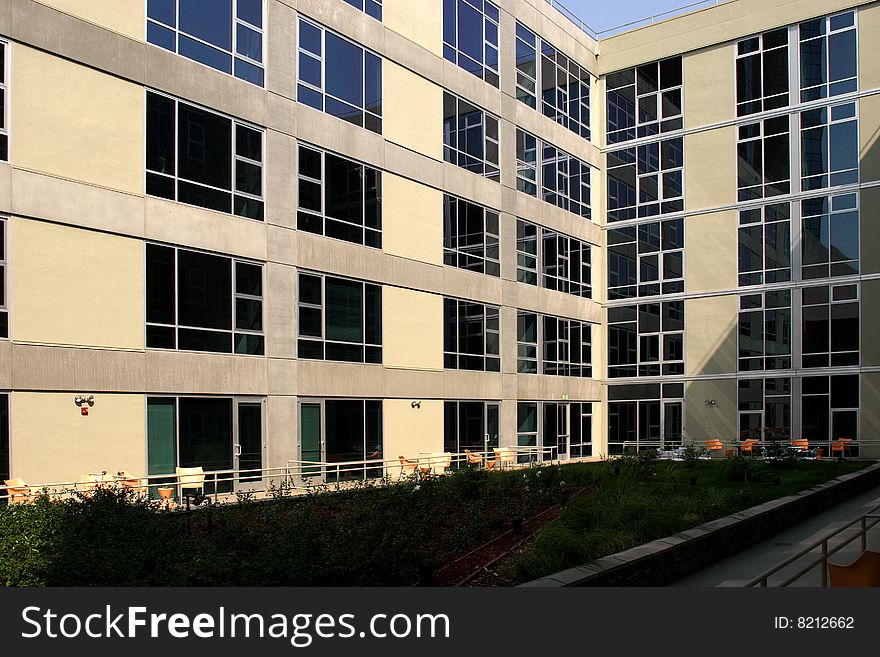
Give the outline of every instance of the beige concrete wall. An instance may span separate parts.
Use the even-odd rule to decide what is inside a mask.
[[[737,182],[736,161],[736,128],[732,126],[686,135],[684,139],[685,203],[687,211],[730,205],[736,202],[736,186]]]
[[[860,190],[860,230],[861,250],[860,257],[861,273],[868,274],[880,272],[880,249],[874,248],[875,245],[880,245],[880,222],[876,221],[876,217],[880,214],[880,187],[873,187]]]
[[[862,447],[860,451],[860,456],[875,458],[880,458],[880,444],[877,437],[880,436],[880,372],[861,373],[860,382],[861,389],[860,408],[860,421],[859,434],[860,440],[870,441],[872,444]]]
[[[68,61],[18,44],[13,44],[13,73],[15,91],[12,95],[12,113],[15,124],[15,144],[14,159],[16,166],[131,193],[143,194],[145,97],[143,88]]]
[[[735,118],[735,100],[736,84],[734,67],[736,53],[734,44],[727,44],[690,53],[683,57],[684,107],[685,127],[689,128],[721,122]]]
[[[414,369],[430,369],[439,370],[443,368],[443,299],[439,296],[386,285],[383,289],[383,360],[386,367]]]
[[[15,274],[11,277],[14,311],[11,315],[13,339],[17,341],[138,349],[144,348],[144,249],[142,241],[14,217],[11,221],[11,250],[14,254]]]
[[[386,59],[383,66],[383,134],[385,139],[438,160],[442,160],[443,91],[441,87]]]
[[[685,289],[689,292],[696,292],[733,289],[737,287],[737,255],[738,251],[737,214],[734,210],[714,213],[688,216],[685,220]]]
[[[385,253],[432,264],[442,265],[443,233],[443,195],[440,191],[387,172],[383,175],[382,182],[383,248]]]
[[[30,483],[52,483],[78,480],[82,474],[104,471],[115,472],[125,470],[134,474],[144,474],[146,465],[144,397],[138,394],[104,394],[83,390],[57,393],[12,393],[11,398],[11,468],[13,476],[21,477]],[[74,398],[77,393],[94,394],[95,402],[87,416],[82,416],[80,408],[75,405]]]
[[[685,336],[685,356],[686,374],[695,375],[730,373],[736,372],[737,341],[736,333],[738,309],[736,296],[728,296],[688,299],[685,303],[685,325],[687,329]]]
[[[718,438],[728,444],[737,439],[736,428],[737,404],[737,381],[733,379],[691,381],[685,385],[685,443],[692,442],[697,446],[704,446],[707,439]],[[707,400],[714,400],[715,404],[705,404]]]
[[[419,457],[428,458],[426,452],[442,452],[444,444],[443,400],[407,399],[386,399],[383,403],[383,451],[385,460],[393,460],[400,456],[410,459]],[[393,477],[399,476],[399,469],[390,464],[388,474]],[[420,408],[412,408],[412,401],[420,401]]]
[[[880,324],[880,280],[864,280],[861,286],[861,292],[860,317],[862,338],[861,343],[861,366],[880,366],[880,342],[871,338],[876,335],[877,328]]]
[[[42,4],[52,7],[69,14],[83,19],[140,41],[144,41],[145,27],[145,3],[141,0],[37,0]]]
[[[859,100],[859,154],[861,183],[880,180],[880,95],[865,96]]]
[[[386,27],[400,34],[437,55],[442,57],[442,2],[438,0],[423,0],[416,2],[409,0],[383,0],[383,21]]]
[[[859,85],[862,91],[880,87],[880,59],[876,55],[876,44],[880,36],[880,3],[875,3],[860,8],[857,19],[858,39],[859,50],[858,54],[859,64]]]

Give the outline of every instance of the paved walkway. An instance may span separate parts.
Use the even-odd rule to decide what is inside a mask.
[[[674,582],[669,586],[696,587],[739,586],[805,548],[812,543],[880,504],[880,486],[871,490],[795,526],[785,530],[766,540],[718,562],[698,572]],[[860,541],[856,540],[829,558],[832,563],[847,564],[852,562],[860,552]],[[814,568],[791,586],[820,586],[820,568]],[[770,582],[771,587],[775,582],[795,573],[808,562],[804,559],[796,562],[778,573]],[[880,524],[868,532],[867,548],[880,551]],[[842,541],[858,533],[858,525],[841,535]],[[831,549],[841,541],[836,540],[830,544]],[[818,555],[818,550],[807,556]]]

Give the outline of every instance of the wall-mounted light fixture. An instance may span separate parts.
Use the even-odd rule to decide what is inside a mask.
[[[716,401],[714,399],[710,399],[703,402],[708,406],[712,406],[716,405]]]
[[[81,415],[87,416],[89,412],[89,408],[95,404],[93,395],[86,396],[77,394],[74,399],[74,403],[79,407],[81,411]]]
[[[416,408],[420,409],[421,403],[420,401],[412,401],[411,404],[411,408],[416,409]]]

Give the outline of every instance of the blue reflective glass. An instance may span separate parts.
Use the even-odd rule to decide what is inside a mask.
[[[834,31],[839,30],[843,28],[852,26],[854,23],[854,12],[849,12],[836,16],[830,18],[830,29]]]
[[[378,3],[373,0],[366,0],[366,6],[365,10],[367,14],[377,20],[382,21],[382,5]]]
[[[859,221],[857,212],[832,215],[832,242],[831,257],[832,261],[851,260],[859,260]]]
[[[300,48],[317,55],[320,56],[322,52],[321,41],[321,30],[311,24],[304,21],[300,21],[299,26],[299,42]]]
[[[247,22],[257,27],[262,27],[262,0],[237,0],[237,14],[238,18]]]
[[[258,62],[262,62],[262,34],[241,24],[237,24],[237,40],[236,47],[237,53]]]
[[[264,70],[260,67],[240,58],[235,58],[235,77],[248,81],[259,86],[263,86],[264,82]]]
[[[299,58],[299,79],[312,85],[319,88],[321,87],[321,62],[301,51]]]
[[[298,92],[297,101],[321,111],[323,110],[323,95],[301,84],[298,87]]]
[[[326,33],[326,67],[325,71],[326,79],[325,91],[334,96],[357,106],[362,106],[363,100],[363,50],[357,46],[331,33]]]
[[[179,38],[179,54],[195,60],[212,67],[230,74],[232,73],[232,56],[216,49],[191,39],[181,34]]]
[[[486,2],[484,10],[487,16],[497,22],[499,21],[499,11],[497,7],[489,2]]]
[[[352,6],[362,11],[363,11],[364,7],[363,5],[364,1],[365,0],[343,0]]]
[[[326,113],[354,124],[363,127],[363,112],[358,108],[345,103],[340,102],[329,97],[325,98],[325,111]]]
[[[856,30],[849,30],[845,32],[829,35],[829,73],[828,77],[830,81],[842,80],[856,76]]]
[[[232,51],[232,0],[179,0],[179,29],[185,33],[229,51]]]
[[[175,33],[174,31],[154,23],[147,22],[147,42],[173,52],[176,50],[175,45]]]
[[[147,9],[147,14],[148,18],[161,22],[171,27],[175,27],[175,0],[148,0]]]
[[[377,114],[381,114],[382,92],[382,76],[381,59],[370,53],[365,53],[365,77],[364,104],[365,108]]]
[[[829,127],[830,149],[830,171],[838,171],[857,168],[858,164],[857,121],[849,121],[841,124],[833,124]]]
[[[807,130],[802,133],[802,171],[804,177],[826,173],[827,161],[827,141],[825,128],[814,128],[816,129]]]
[[[444,0],[443,7],[443,38],[444,42],[453,46],[456,44],[456,0]],[[454,56],[450,57],[448,53],[445,53],[444,56],[451,61],[454,61]]]
[[[459,0],[458,23],[458,49],[480,63],[483,55],[483,18],[481,14],[463,0]]]

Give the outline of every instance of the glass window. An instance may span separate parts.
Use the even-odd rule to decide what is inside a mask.
[[[801,157],[802,169],[801,189],[805,191],[847,184],[857,183],[859,175],[858,124],[856,103],[846,104],[803,111],[800,115],[801,131]]]
[[[8,119],[7,119],[9,100],[7,90],[7,46],[5,42],[0,41],[0,161],[8,161]]]
[[[381,171],[349,159],[308,146],[300,145],[298,149],[298,200],[297,229],[376,248],[382,247]]]
[[[382,134],[382,61],[380,57],[355,43],[301,18],[299,22],[297,101],[301,103],[379,134]]]
[[[802,339],[803,361],[803,368],[847,366],[859,365],[860,326],[859,321],[859,289],[857,284],[809,287],[802,289]]]
[[[683,211],[683,138],[673,138],[662,141],[622,149],[607,153],[608,210],[607,217],[609,222],[629,220]]]
[[[516,23],[517,99],[531,107],[539,110],[546,116],[586,139],[590,139],[590,76],[586,70],[519,22]],[[539,93],[541,100],[539,109],[536,102]]]
[[[782,28],[738,42],[736,63],[737,89],[737,115],[742,116],[789,106],[788,43],[788,28]]]
[[[490,450],[499,446],[500,406],[499,402],[469,401],[446,401],[444,405],[444,450],[456,454],[461,454],[466,450],[479,454],[487,454],[491,458],[495,458]]]
[[[450,369],[458,369],[500,372],[500,321],[499,308],[478,303],[453,299],[444,299],[444,367]]]
[[[801,201],[803,227],[802,236],[802,278],[809,279],[855,275],[859,273],[859,220],[858,193],[831,196],[825,196],[808,199]]]
[[[739,285],[744,286],[791,281],[791,246],[790,203],[779,203],[751,209],[739,211],[738,247],[738,257]]]
[[[154,244],[146,244],[146,342],[148,348],[156,348],[257,355],[264,354],[263,318],[262,265],[233,258]]]
[[[679,293],[684,292],[683,264],[684,254],[684,219],[675,219],[662,222],[647,223],[608,231],[608,300]]]
[[[517,323],[518,329],[517,341],[518,355],[517,372],[522,373],[540,373],[546,375],[588,377],[592,376],[591,363],[591,325],[585,322],[542,315],[524,311],[518,311]]]
[[[644,450],[673,449],[682,445],[683,429],[683,384],[668,384],[661,386],[657,384],[636,384],[634,385],[615,385],[608,388],[609,399],[608,408],[609,419],[608,452],[611,456]]]
[[[146,118],[146,194],[257,220],[264,219],[262,153],[263,131],[221,115],[148,91]]]
[[[606,80],[607,142],[613,144],[682,129],[683,125],[682,110],[682,98],[683,94],[681,57],[676,57],[608,74]]]
[[[800,24],[799,28],[801,76],[800,85],[802,102],[806,102],[857,91],[857,52],[855,14],[850,11],[845,13],[816,19]]]
[[[739,330],[739,371],[751,371],[788,369],[792,368],[791,353],[791,290],[777,290],[740,297]]]
[[[541,287],[591,299],[591,244],[548,229],[518,218],[517,223],[517,281],[533,285],[539,285],[539,280]]]
[[[591,217],[590,202],[590,165],[522,130],[517,127],[517,190],[536,197],[546,202],[588,219]]]
[[[494,276],[500,276],[499,245],[499,212],[444,194],[444,264]]]
[[[382,9],[383,7],[382,0],[343,0],[347,3],[379,21],[382,22]]]
[[[790,183],[789,120],[788,116],[781,116],[738,127],[738,201],[745,201],[782,195],[790,193]]]
[[[443,57],[495,87],[499,87],[499,8],[488,0],[443,0]]]
[[[762,442],[769,441],[789,441],[791,437],[791,378],[773,378],[759,379],[742,379],[738,381],[739,440],[756,439]]]
[[[672,301],[660,303],[651,303],[627,306],[613,306],[608,309],[608,327],[609,357],[608,378],[646,376],[677,375],[684,374],[684,301]]]
[[[382,360],[382,286],[352,280],[308,273],[299,273],[298,323],[298,356],[302,358],[380,364]]]
[[[0,338],[9,338],[9,321],[8,298],[7,283],[8,279],[7,264],[7,253],[6,253],[8,241],[6,228],[7,224],[4,218],[0,218]]]
[[[859,376],[855,374],[804,377],[801,408],[802,414],[802,436],[809,441],[811,449],[824,446],[828,454],[829,443],[844,438],[852,439],[854,443],[848,446],[848,455],[858,456],[858,435],[860,399],[859,390]]]
[[[148,42],[262,87],[264,83],[263,44],[263,0],[147,0],[146,34]]]
[[[476,106],[449,93],[444,91],[444,119],[443,128],[444,160],[496,182],[500,182],[499,159],[499,119]]]

